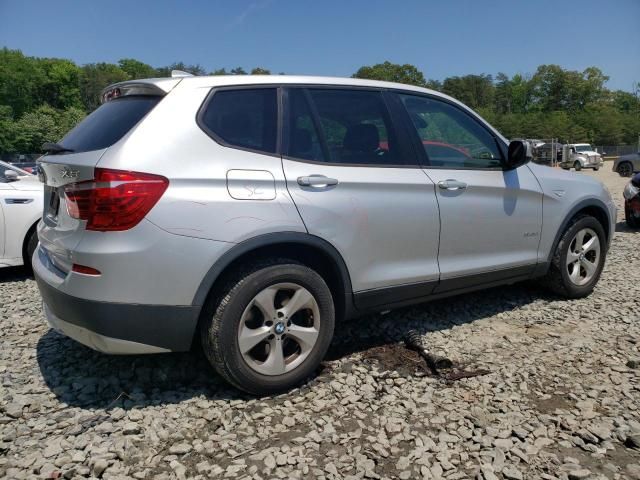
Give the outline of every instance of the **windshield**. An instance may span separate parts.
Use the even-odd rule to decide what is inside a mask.
[[[30,173],[20,168],[10,164],[0,161],[0,168],[1,172],[0,173],[2,173],[6,170],[10,170],[15,171],[18,175],[23,176],[27,176],[31,175]]]
[[[60,143],[63,147],[74,152],[83,152],[107,148],[117,142],[143,118],[159,101],[162,97],[154,96],[126,96],[106,102],[88,116],[62,139]]]
[[[593,151],[593,148],[588,144],[577,144],[576,143],[575,148],[577,152],[582,152]]]

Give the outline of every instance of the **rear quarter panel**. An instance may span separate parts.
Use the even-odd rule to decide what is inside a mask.
[[[179,84],[153,109],[149,115],[119,142],[107,150],[99,163],[100,167],[139,171],[162,175],[170,179],[170,186],[158,203],[145,218],[168,232],[178,235],[235,243],[257,235],[282,231],[306,231],[298,213],[287,191],[280,157],[261,154],[220,146],[196,124],[196,115],[211,88]],[[226,176],[233,169],[233,189],[242,189],[245,181],[248,195],[232,198]],[[276,189],[273,194],[252,196],[250,192],[256,192],[263,188]],[[268,186],[255,179],[269,178]],[[243,181],[243,170],[247,174]]]

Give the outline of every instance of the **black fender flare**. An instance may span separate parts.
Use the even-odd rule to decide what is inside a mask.
[[[215,282],[231,263],[245,254],[262,247],[279,244],[294,244],[310,246],[321,250],[332,259],[341,278],[345,291],[345,296],[351,296],[353,291],[349,272],[342,256],[332,244],[321,238],[311,234],[299,232],[279,232],[260,235],[238,243],[222,255],[211,267],[205,275],[198,288],[192,302],[192,306],[203,306],[210,291]]]

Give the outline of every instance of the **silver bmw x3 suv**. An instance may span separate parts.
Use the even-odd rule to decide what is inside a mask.
[[[141,80],[115,84],[104,91],[102,105],[56,144],[49,144],[41,162],[45,204],[33,265],[48,321],[53,328],[90,347],[106,353],[125,354],[185,351],[198,341],[216,371],[232,384],[255,395],[287,390],[311,376],[328,349],[335,327],[350,317],[538,277],[555,292],[570,299],[589,295],[598,281],[614,229],[617,210],[602,183],[587,176],[529,163],[528,146],[518,141],[510,143],[476,113],[454,99],[426,89],[397,84],[353,79],[286,76],[216,76]]]

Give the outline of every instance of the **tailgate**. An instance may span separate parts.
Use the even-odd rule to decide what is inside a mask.
[[[40,242],[54,266],[66,273],[71,269],[72,261],[72,253],[82,237],[84,230],[83,222],[68,216],[64,194],[64,186],[69,184],[94,179],[94,168],[106,149],[96,151],[61,155],[45,155],[40,161],[40,178],[44,184],[44,201],[43,220],[40,225],[38,233]]]

